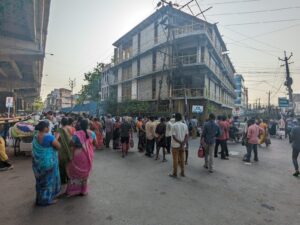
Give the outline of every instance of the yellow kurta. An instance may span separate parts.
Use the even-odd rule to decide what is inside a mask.
[[[0,136],[0,160],[3,161],[7,161],[8,159],[8,157],[5,150],[5,143],[4,139]]]
[[[266,123],[262,122],[259,126],[264,130],[263,134],[260,135],[259,145],[260,144],[266,143],[265,142],[267,137],[267,133],[268,125]]]

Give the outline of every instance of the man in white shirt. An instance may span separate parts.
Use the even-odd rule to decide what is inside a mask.
[[[149,120],[146,124],[145,126],[146,136],[146,153],[145,155],[149,157],[152,157],[153,151],[154,153],[155,141],[155,128],[154,117],[152,116],[150,116]]]
[[[172,127],[172,138],[171,142],[173,159],[173,173],[168,175],[171,177],[176,178],[177,178],[177,173],[178,163],[180,164],[181,172],[180,176],[185,177],[184,168],[184,147],[187,142],[188,134],[188,128],[186,124],[181,121],[182,120],[182,116],[180,113],[176,113],[175,116],[175,122]]]
[[[166,126],[166,145],[167,153],[170,154],[171,150],[170,152],[171,148],[171,144],[172,128],[172,122],[170,121],[170,117],[167,117],[166,120],[167,121]]]

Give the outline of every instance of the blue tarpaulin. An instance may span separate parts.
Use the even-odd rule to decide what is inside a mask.
[[[76,105],[72,108],[73,107],[63,108],[62,110],[63,112],[68,113],[86,113],[90,115],[96,115],[97,113],[97,103],[95,102],[89,102],[91,103],[84,104],[80,104]],[[103,114],[103,109],[100,105],[99,107],[99,113],[102,114]]]

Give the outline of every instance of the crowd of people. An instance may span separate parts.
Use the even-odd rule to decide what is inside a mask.
[[[151,116],[134,118],[126,116],[122,117],[108,115],[100,118],[96,118],[86,115],[60,114],[56,115],[50,111],[41,118],[36,126],[32,144],[32,166],[36,181],[36,205],[48,205],[56,203],[57,198],[67,196],[86,195],[88,191],[88,179],[92,168],[95,150],[109,149],[120,150],[121,155],[124,159],[128,154],[129,149],[134,147],[133,132],[137,132],[138,141],[137,148],[140,153],[145,153],[145,156],[157,160],[162,156],[162,162],[167,162],[166,155],[172,154],[173,171],[168,175],[173,178],[180,176],[185,177],[185,167],[188,163],[189,153],[189,140],[200,135],[200,147],[204,149],[204,167],[210,173],[214,173],[214,158],[219,157],[223,160],[228,160],[230,156],[227,143],[230,138],[230,131],[234,125],[234,121],[231,117],[210,115],[200,131],[198,121],[195,117],[187,121],[179,112],[169,117],[157,117]],[[270,143],[271,123],[266,120],[252,119],[245,119],[246,125],[243,130],[242,143],[246,148],[246,153],[242,159],[247,163],[251,162],[251,156],[253,151],[255,162],[259,161],[257,147],[265,143],[267,147]],[[299,153],[300,128],[298,124],[290,133],[290,139],[293,149],[293,161],[295,168],[294,176],[299,176],[299,168],[297,160]],[[7,167],[11,166],[5,151],[5,140],[0,136],[0,150],[1,167]],[[177,172],[180,167],[180,173]]]

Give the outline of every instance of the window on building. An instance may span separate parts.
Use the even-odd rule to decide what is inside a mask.
[[[138,53],[140,53],[141,43],[141,34],[139,31],[138,36]]]
[[[153,51],[152,54],[152,70],[155,71],[156,70],[156,66],[157,60],[156,61],[157,55],[156,51]]]
[[[193,48],[189,48],[181,49],[178,53],[178,62],[182,64],[182,65],[193,64],[197,62],[197,48],[195,47],[191,47]]]
[[[131,82],[125,82],[127,83],[123,83],[122,86],[122,99],[125,100],[130,100],[131,98]]]
[[[122,69],[122,81],[128,80],[128,79],[132,78],[132,64],[131,64],[127,66],[124,66]]]
[[[140,76],[140,58],[138,58],[137,61],[137,76]]]
[[[132,38],[131,40],[123,44],[125,45],[123,45],[122,58],[124,60],[126,60],[132,57]]]
[[[114,63],[118,63],[118,57],[119,59],[118,55],[119,57],[118,49],[119,48],[114,48]]]
[[[154,42],[155,44],[158,43],[158,25],[159,27],[158,22],[155,22],[154,29]]]
[[[201,63],[204,63],[205,57],[205,47],[203,46],[201,46]]]
[[[156,77],[153,77],[152,80],[152,99],[156,99]]]

